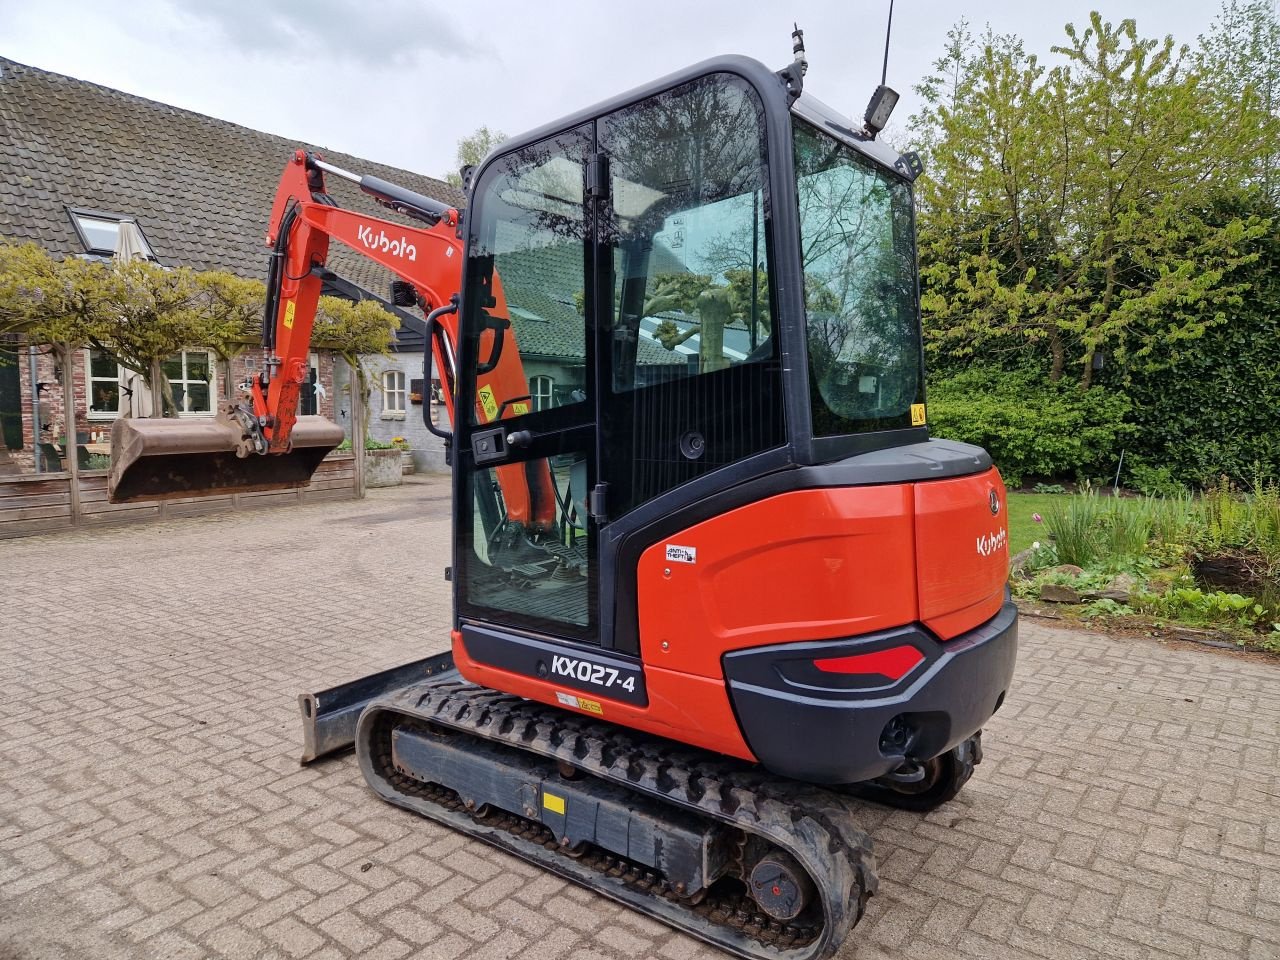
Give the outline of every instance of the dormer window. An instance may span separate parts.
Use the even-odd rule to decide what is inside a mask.
[[[132,220],[137,226],[137,221],[125,215],[91,210],[69,209],[69,214],[87,253],[104,256],[112,256],[116,253],[121,221]],[[139,225],[139,234],[143,234],[143,253],[147,259],[156,259]]]

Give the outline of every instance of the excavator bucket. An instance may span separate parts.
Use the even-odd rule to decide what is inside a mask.
[[[260,454],[250,451],[241,425],[225,411],[212,420],[200,421],[173,419],[118,419],[111,433],[112,465],[108,480],[108,498],[113,503],[295,488],[306,485],[322,459],[345,438],[339,425],[319,416],[299,416],[291,433],[292,450],[284,454]]]

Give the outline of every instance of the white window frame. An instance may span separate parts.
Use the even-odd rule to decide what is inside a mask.
[[[217,401],[217,370],[213,352],[208,350],[185,348],[161,363],[168,363],[176,357],[181,357],[182,378],[169,378],[171,385],[183,385],[182,409],[178,411],[179,417],[212,417],[216,411]],[[184,386],[195,383],[206,384],[203,379],[192,379],[188,377],[188,355],[204,354],[206,358],[206,368],[209,372],[208,389],[209,409],[194,411],[185,408],[189,405],[190,393]]]
[[[86,419],[93,421],[114,421],[126,410],[126,397],[124,380],[122,373],[124,369],[104,351],[97,351],[93,348],[84,348],[83,353],[83,361],[85,376],[85,407]],[[93,388],[95,383],[113,383],[117,386],[117,406],[115,411],[94,410],[92,406],[93,398]],[[112,361],[115,366],[115,378],[92,375],[93,352],[98,352]]]
[[[382,414],[387,417],[398,415],[402,418],[406,414],[407,404],[407,379],[403,370],[387,370],[382,373]],[[398,380],[398,386],[392,385]]]
[[[549,409],[554,405],[554,379],[546,375],[537,375],[530,378],[530,393],[533,412]]]

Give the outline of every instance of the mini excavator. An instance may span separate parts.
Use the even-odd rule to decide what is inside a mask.
[[[876,140],[895,94],[881,86],[860,124],[805,94],[803,42],[797,30],[794,61],[776,72],[742,56],[712,59],[502,144],[468,175],[466,211],[299,151],[286,165],[272,211],[263,363],[247,394],[210,421],[117,420],[113,434],[112,500],[299,486],[343,435],[335,424],[296,413],[330,241],[335,239],[394,272],[393,303],[423,308],[428,364],[440,373],[451,430],[426,421],[450,450],[454,514],[451,652],[301,698],[307,760],[354,743],[363,775],[379,797],[490,843],[742,957],[810,959],[834,952],[878,886],[871,840],[857,825],[861,800],[926,811],[955,797],[981,759],[981,729],[1005,699],[1016,659],[1017,615],[1007,596],[1006,490],[983,449],[929,437],[918,300],[912,184],[922,165]],[[345,210],[327,193],[326,178],[348,179],[413,226]]]

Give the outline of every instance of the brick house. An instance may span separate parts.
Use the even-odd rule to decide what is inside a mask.
[[[298,147],[314,150],[339,166],[387,179],[454,205],[462,205],[463,195],[442,181],[305,144],[0,58],[0,237],[17,242],[34,241],[56,256],[111,256],[122,219],[137,222],[152,257],[162,265],[225,270],[247,278],[265,279],[267,259],[263,238],[278,178],[286,161]],[[147,414],[151,401],[137,376],[94,351],[78,350],[69,376],[47,352],[0,344],[0,450],[44,451],[47,469],[59,469],[53,442],[65,435],[63,388],[69,381],[76,401],[75,431],[81,448],[106,433],[119,413]],[[384,412],[403,418],[394,433],[420,446],[424,465],[440,461],[438,441],[421,427],[421,408],[409,402],[411,380],[421,380],[422,317],[386,304],[390,273],[335,242],[328,267],[346,281],[327,284],[326,294],[379,299],[402,319],[395,356],[375,372],[375,406],[370,419],[372,436],[382,434]],[[165,365],[185,416],[209,416],[230,385],[242,381],[255,370],[259,351],[248,349],[228,365],[196,343]],[[314,391],[304,391],[303,411],[351,422],[344,363],[321,350],[313,354]],[[342,205],[373,215],[387,215],[372,200],[342,182],[330,185]],[[401,400],[399,411],[388,411],[387,399]]]

